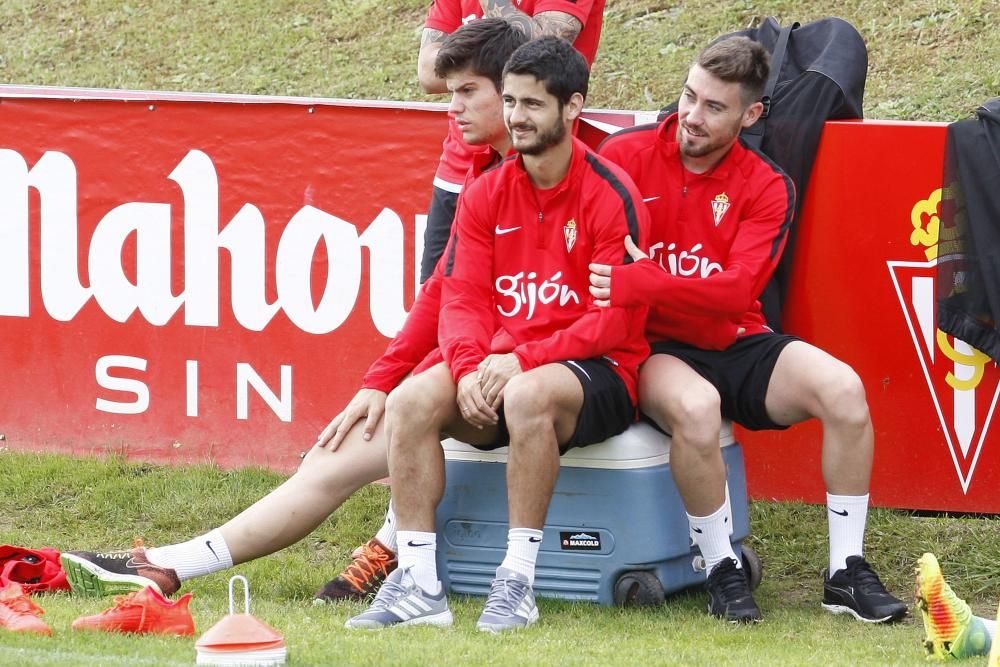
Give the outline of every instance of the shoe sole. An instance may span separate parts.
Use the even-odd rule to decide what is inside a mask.
[[[449,627],[453,625],[453,616],[450,610],[446,610],[434,615],[418,617],[396,623],[386,624],[379,624],[373,621],[355,621],[355,619],[350,619],[345,623],[344,627],[348,629],[353,629],[376,630],[393,627],[423,625],[430,625],[440,627]]]
[[[517,624],[505,625],[477,622],[477,631],[495,634],[499,634],[506,632],[520,630],[537,623],[539,619],[539,613],[537,607],[531,611],[525,625]]]
[[[148,578],[136,575],[122,575],[109,572],[86,560],[70,554],[62,554],[60,560],[73,593],[93,597],[103,597],[126,594],[132,592],[141,590],[148,586],[162,595],[162,591],[156,582]]]
[[[861,615],[855,609],[842,605],[838,605],[822,603],[822,608],[828,612],[836,615],[847,614],[862,622],[872,624],[889,623],[900,620],[905,614],[905,610],[901,613],[897,615],[890,615],[880,618],[867,618]]]

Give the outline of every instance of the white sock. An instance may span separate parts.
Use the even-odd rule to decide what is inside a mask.
[[[217,528],[203,535],[183,543],[162,547],[148,548],[145,553],[150,562],[161,567],[173,569],[182,582],[192,578],[209,574],[232,567],[233,563],[228,547],[221,533]]]
[[[702,517],[687,515],[691,527],[695,534],[695,541],[700,550],[706,566],[705,572],[707,577],[718,563],[728,558],[735,561],[737,568],[742,568],[741,559],[736,556],[730,541],[729,527],[725,520],[727,515],[725,502],[721,507],[708,516]]]
[[[441,585],[438,579],[436,567],[436,533],[432,532],[410,531],[399,530],[397,534],[398,544],[398,567],[409,570],[410,575],[418,586],[427,593],[433,595],[438,593]]]
[[[510,528],[508,534],[508,542],[506,555],[500,567],[506,568],[525,575],[528,579],[529,585],[533,585],[534,579],[536,560],[543,534],[542,530],[526,528]]]
[[[837,571],[846,567],[846,559],[851,556],[863,556],[863,543],[868,507],[869,495],[857,496],[843,496],[826,493],[827,500],[829,533],[829,572],[831,576]]]
[[[397,540],[396,519],[391,501],[390,500],[383,524],[375,536],[376,539],[393,552],[398,552]]]

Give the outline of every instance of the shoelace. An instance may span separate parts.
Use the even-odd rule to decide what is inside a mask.
[[[122,610],[133,607],[142,607],[143,605],[135,601],[134,598],[138,592],[133,592],[126,595],[114,596],[114,606],[101,612],[101,615],[107,615]]]
[[[341,576],[359,591],[363,591],[371,586],[370,578],[380,573],[383,579],[388,573],[388,565],[392,558],[389,554],[365,544],[359,554]]]
[[[867,561],[863,559],[853,562],[847,573],[849,579],[854,582],[855,587],[866,593],[886,593],[886,589],[875,572]]]
[[[492,582],[491,589],[484,612],[498,615],[509,616],[513,615],[517,605],[523,597],[528,584],[517,580],[503,578],[505,579],[496,579]]]
[[[0,599],[0,605],[6,606],[13,611],[19,613],[26,613],[38,616],[44,613],[43,609],[30,600],[26,595],[10,599]]]
[[[396,582],[387,580],[383,584],[373,601],[369,611],[382,611],[387,609],[409,593],[413,586],[405,586]]]
[[[732,561],[718,565],[719,569],[713,573],[713,579],[717,582],[725,600],[732,600],[742,598],[749,595],[749,586],[744,572],[740,569],[736,568]]]

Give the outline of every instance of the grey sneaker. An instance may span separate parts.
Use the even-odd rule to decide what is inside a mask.
[[[500,566],[496,573],[485,608],[477,623],[478,631],[497,633],[526,627],[538,621],[539,615],[532,588],[525,575]]]
[[[451,626],[454,618],[448,607],[447,598],[443,589],[435,596],[430,595],[417,586],[407,569],[399,568],[390,573],[382,584],[369,609],[361,614],[350,619],[345,624],[345,628],[354,629],[377,629],[397,625],[416,625],[423,624],[441,626]]]

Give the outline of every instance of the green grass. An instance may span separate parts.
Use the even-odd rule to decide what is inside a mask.
[[[765,579],[757,595],[767,619],[760,626],[732,628],[707,618],[701,593],[683,594],[654,609],[624,610],[543,600],[541,625],[517,636],[481,637],[472,629],[482,601],[455,600],[456,627],[443,631],[421,628],[379,633],[348,633],[341,624],[361,606],[311,607],[313,592],[346,564],[351,549],[378,529],[388,490],[375,486],[364,489],[310,537],[282,553],[234,569],[251,579],[254,613],[284,631],[293,664],[469,664],[922,665],[920,622],[911,619],[895,627],[869,627],[819,611],[819,572],[827,558],[824,508],[791,503],[753,503],[751,543],[765,560]],[[5,0],[0,5],[0,81],[21,84],[381,99],[425,100],[415,81],[415,54],[427,0],[217,0],[213,2],[110,0]],[[690,59],[707,40],[768,15],[804,22],[832,13],[853,22],[868,43],[870,61],[865,113],[870,118],[949,121],[965,117],[986,98],[1000,94],[1000,13],[992,0],[844,1],[833,5],[817,1],[610,0],[588,105],[596,108],[655,109],[674,99]],[[130,462],[0,452],[0,543],[69,548],[125,547],[137,536],[154,545],[184,539],[218,525],[274,487],[282,477],[262,470],[221,471],[211,467],[168,468]],[[869,518],[868,553],[892,591],[911,598],[913,564],[924,549],[937,553],[950,579],[979,614],[992,616],[1000,590],[997,562],[1000,522],[987,518],[927,518],[875,509]],[[60,595],[40,598],[56,634],[50,639],[0,633],[0,665],[150,665],[193,664],[193,640],[77,634],[68,630],[73,618],[102,610],[108,602]],[[224,614],[226,573],[189,583],[199,633]]]
[[[94,0],[5,0],[0,6],[0,80],[12,83],[113,88],[176,90],[372,99],[425,99],[415,81],[415,56],[428,0],[219,0],[214,2]],[[870,62],[866,106],[869,118],[948,121],[966,117],[981,102],[1000,93],[1000,13],[994,0],[848,0],[833,4],[816,0],[745,0],[737,2],[658,0],[609,0],[605,14],[605,30],[595,66],[588,105],[596,108],[655,109],[675,99],[688,65],[699,48],[716,35],[737,30],[771,14],[784,23],[810,21],[833,13],[855,24],[868,44]]]
[[[658,608],[622,609],[550,600],[540,600],[541,624],[515,636],[481,636],[473,629],[483,601],[476,599],[454,599],[455,626],[451,629],[405,628],[372,633],[345,630],[342,623],[364,607],[350,603],[315,608],[309,603],[314,592],[348,562],[350,550],[378,529],[388,492],[384,486],[367,486],[307,539],[280,553],[187,584],[199,634],[212,625],[226,611],[226,582],[231,573],[246,574],[251,584],[252,612],[284,633],[293,665],[635,664],[722,665],[923,665],[920,621],[912,618],[894,627],[872,627],[820,611],[820,571],[826,560],[825,508],[794,503],[754,502],[751,509],[752,544],[765,561],[764,580],[756,596],[767,618],[755,627],[731,627],[707,617],[701,592],[680,593]],[[257,469],[225,471],[209,466],[175,468],[123,461],[0,451],[0,543],[62,548],[121,548],[138,536],[153,545],[189,538],[218,525],[277,485],[281,475]],[[919,518],[900,511],[874,510],[869,519],[868,553],[890,588],[907,599],[912,597],[914,561],[925,550],[935,551],[959,593],[967,596],[978,614],[992,616],[1000,590],[1000,571],[996,566],[996,544],[1000,543],[1000,522],[987,518]],[[106,609],[110,601],[59,595],[39,597],[55,636],[43,638],[0,633],[0,665],[46,665],[191,664],[194,657],[193,639],[77,634],[68,629],[74,617]]]

